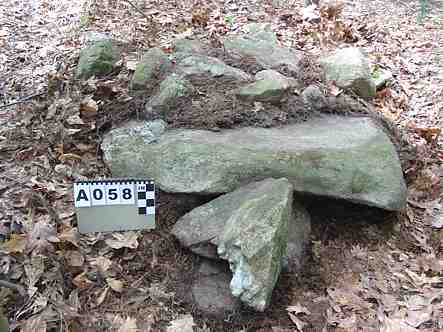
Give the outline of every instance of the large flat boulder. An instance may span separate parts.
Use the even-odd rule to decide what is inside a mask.
[[[292,206],[293,188],[287,179],[268,179],[258,182],[254,182],[232,192],[221,196],[208,203],[193,210],[184,216],[177,222],[172,231],[182,244],[198,254],[211,258],[219,257],[228,261],[233,275],[230,286],[233,295],[240,298],[243,302],[261,312],[268,306],[271,294],[280,273],[287,247],[289,223],[293,222]]]
[[[249,182],[270,177],[276,178],[285,177],[293,184],[295,191],[338,198],[390,210],[401,210],[406,204],[406,189],[399,160],[394,146],[387,135],[372,119],[364,117],[349,117],[327,116],[302,123],[276,128],[240,128],[215,132],[203,130],[180,129],[170,130],[153,134],[150,128],[151,123],[137,123],[113,130],[105,136],[102,146],[105,161],[111,170],[113,176],[139,176],[155,178],[159,188],[165,191],[179,193],[211,194],[229,192]]]

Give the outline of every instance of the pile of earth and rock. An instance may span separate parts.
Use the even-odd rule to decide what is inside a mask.
[[[264,311],[269,305],[272,292],[283,269],[295,274],[303,267],[303,260],[310,233],[310,217],[303,205],[294,198],[293,194],[333,198],[390,211],[401,211],[406,205],[406,188],[393,134],[385,121],[371,111],[370,102],[378,87],[387,82],[372,74],[367,57],[358,48],[344,48],[310,62],[298,51],[280,45],[276,36],[266,24],[249,24],[244,35],[227,36],[218,49],[195,40],[176,40],[173,53],[167,54],[158,48],[148,49],[135,70],[130,85],[132,94],[146,98],[143,121],[129,121],[106,133],[101,146],[105,162],[114,177],[145,177],[154,179],[159,190],[169,193],[216,197],[182,216],[170,231],[183,246],[203,258],[189,285],[197,307],[205,312],[217,314],[235,310],[242,303],[258,311]],[[119,50],[111,39],[94,42],[81,53],[76,76],[81,79],[112,73],[120,59]],[[327,95],[322,88],[322,82],[331,82],[345,92],[333,96]]]

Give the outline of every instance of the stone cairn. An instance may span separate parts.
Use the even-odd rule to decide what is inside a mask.
[[[275,35],[266,24],[246,25],[245,34],[226,37],[223,42],[223,53],[213,51],[207,45],[195,40],[177,40],[174,45],[175,53],[167,55],[157,48],[148,50],[137,67],[130,83],[131,91],[146,94],[145,121],[132,121],[110,131],[105,136],[101,146],[105,161],[115,177],[147,177],[155,180],[158,188],[165,192],[195,195],[220,195],[214,199],[182,216],[170,231],[183,246],[202,258],[191,288],[194,301],[203,312],[218,314],[234,310],[242,303],[258,311],[264,311],[269,305],[273,289],[283,268],[296,274],[302,267],[304,252],[310,233],[310,216],[303,206],[293,198],[293,192],[341,199],[390,211],[402,210],[406,203],[406,188],[396,148],[382,126],[371,116],[349,116],[320,112],[334,104],[343,106],[343,99],[327,97],[317,85],[301,81],[303,54],[280,45]],[[207,99],[196,100],[200,92],[222,94],[229,102],[219,104],[235,113],[237,105],[253,117],[258,110],[275,109],[297,101],[304,111],[319,115],[277,126],[237,126],[227,129],[210,130],[169,126],[172,120],[191,114],[199,106],[209,118],[216,110]],[[371,74],[369,62],[363,52],[356,48],[343,48],[318,59],[325,80],[366,100],[374,96],[377,87],[385,83]],[[112,40],[100,40],[82,50],[76,75],[81,79],[110,73],[119,59],[119,53]],[[253,69],[244,64],[252,59]]]

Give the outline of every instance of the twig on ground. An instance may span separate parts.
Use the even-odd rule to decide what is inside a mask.
[[[131,6],[138,12],[147,19],[148,23],[149,22],[151,21],[151,17],[147,16],[139,7],[132,2],[128,0],[124,0],[124,2],[128,3]]]
[[[2,280],[0,278],[0,287],[3,287],[11,289],[16,291],[23,297],[27,296],[26,295],[26,292],[23,286],[8,281]]]
[[[18,104],[25,102],[35,97],[40,96],[45,94],[45,92],[39,92],[25,97],[18,100],[5,105],[0,105],[0,109],[5,108]]]

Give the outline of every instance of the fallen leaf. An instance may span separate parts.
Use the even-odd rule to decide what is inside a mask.
[[[69,266],[75,267],[79,267],[83,266],[84,262],[84,258],[82,254],[78,251],[72,250],[65,252],[65,257],[67,262]]]
[[[83,118],[91,118],[96,116],[98,111],[98,105],[96,101],[91,98],[93,97],[89,96],[85,98],[81,101],[80,108],[80,116]]]
[[[105,279],[107,280],[106,281],[111,288],[112,289],[115,291],[120,293],[122,291],[123,287],[123,282],[114,278],[109,277]]]
[[[99,256],[99,257],[91,259],[91,265],[96,266],[99,271],[103,276],[110,267],[111,267],[112,263],[113,262],[109,259],[103,256]]]
[[[12,234],[9,240],[2,244],[0,248],[9,254],[16,253],[23,253],[26,247],[27,241],[27,236],[25,235],[16,234]]]
[[[137,331],[137,322],[135,318],[127,317],[123,324],[119,327],[118,332],[133,332]]]
[[[104,301],[106,297],[110,287],[106,287],[98,297],[96,301],[97,306],[100,306]]]
[[[112,234],[112,235],[114,239],[106,239],[105,242],[107,245],[114,249],[118,249],[125,248],[135,249],[137,248],[139,244],[137,239],[139,235],[135,232],[126,232],[124,233],[116,233]]]
[[[193,317],[189,314],[181,316],[181,317],[170,322],[170,324],[167,328],[167,332],[193,332],[193,328],[195,325]]]
[[[418,332],[419,330],[406,324],[402,319],[396,318],[392,319],[385,317],[387,318],[384,318],[380,332]]]
[[[75,277],[72,282],[78,288],[82,290],[90,288],[90,287],[95,284],[90,280],[87,277],[85,272],[83,272]]]
[[[310,314],[310,312],[307,308],[303,306],[298,303],[295,305],[289,306],[285,309],[289,312],[291,312],[295,314],[300,314],[300,313],[308,315]]]
[[[296,325],[297,331],[302,332],[303,332],[303,327],[307,325],[307,323],[298,318],[296,315],[290,312],[288,312],[288,314],[292,322]]]

